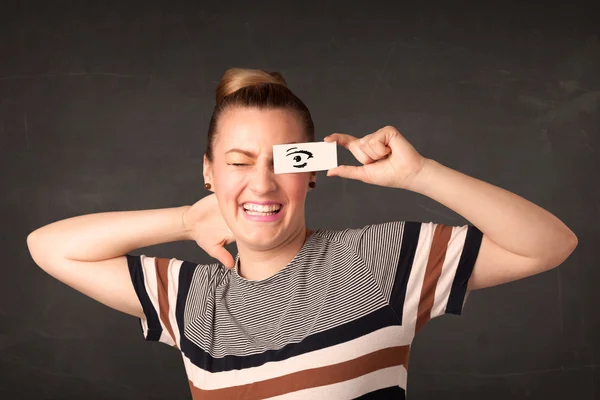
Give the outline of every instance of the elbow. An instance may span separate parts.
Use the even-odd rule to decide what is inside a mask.
[[[571,239],[570,239],[566,257],[565,258],[565,259],[569,257],[574,251],[578,245],[578,239],[576,235],[572,232],[571,233]]]
[[[34,239],[34,235],[35,231],[33,232],[31,232],[27,237],[26,242],[28,249],[30,252],[31,253],[32,248]]]
[[[576,248],[578,244],[578,238],[571,230],[567,238],[563,241],[564,245],[559,248],[556,248],[551,252],[548,253],[552,256],[547,260],[547,266],[548,264],[550,269],[557,267],[566,261]]]
[[[28,250],[30,254],[30,255],[36,264],[37,264],[36,255],[36,251],[35,238],[34,231],[27,236],[26,242]]]
[[[568,233],[568,239],[564,241],[567,243],[566,247],[564,251],[565,255],[564,259],[568,258],[573,252],[577,246],[578,244],[578,239],[574,232],[573,233],[570,229]]]
[[[43,268],[42,260],[46,257],[41,255],[45,253],[44,248],[48,247],[39,240],[39,235],[34,231],[28,235],[26,241],[28,250],[32,259],[39,267]]]
[[[32,231],[27,237],[26,242],[28,249],[30,252],[30,254],[37,245],[35,244],[38,243],[37,238],[39,236],[37,233],[37,231]]]
[[[41,229],[37,229],[29,233],[26,239],[26,242],[28,246],[33,243],[35,238],[39,236],[39,230]]]
[[[573,252],[577,246],[578,244],[578,239],[576,235],[572,232],[571,233],[571,252]]]

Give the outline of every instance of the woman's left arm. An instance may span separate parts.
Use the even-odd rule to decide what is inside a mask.
[[[324,141],[334,141],[350,150],[363,166],[340,166],[328,171],[328,176],[341,176],[379,185],[407,189],[430,197],[461,215],[483,232],[481,247],[469,283],[468,290],[480,289],[516,280],[551,269],[561,264],[576,248],[578,241],[576,236],[566,225],[550,212],[511,192],[447,167],[433,160],[422,157],[394,127],[387,126],[361,139],[343,134],[334,134],[327,137]]]

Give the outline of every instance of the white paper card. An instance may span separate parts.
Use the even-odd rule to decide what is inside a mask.
[[[308,142],[304,143],[298,143],[279,145],[273,145],[273,152],[274,170],[275,174],[305,172],[322,170],[326,170],[337,167],[337,142]]]

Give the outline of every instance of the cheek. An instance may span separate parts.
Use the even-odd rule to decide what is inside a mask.
[[[308,178],[302,175],[298,174],[293,174],[293,175],[286,177],[286,179],[279,184],[284,189],[286,194],[290,201],[297,201],[295,202],[304,201],[308,187]]]
[[[244,174],[223,174],[214,176],[218,195],[218,197],[226,202],[235,201],[239,195],[241,190],[244,186]]]
[[[241,173],[238,171],[234,171],[220,170],[219,172],[214,174],[215,181],[219,184],[219,188],[225,190],[231,190],[232,187],[238,187],[241,181],[243,181],[245,174]]]

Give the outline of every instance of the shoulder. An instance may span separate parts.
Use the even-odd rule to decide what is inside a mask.
[[[376,223],[357,227],[337,229],[320,228],[315,231],[317,238],[313,243],[323,250],[333,250],[335,249],[352,252],[362,258],[368,253],[368,255],[380,247],[387,248],[391,245],[399,242],[405,229],[410,225],[410,230],[420,229],[420,223],[416,222],[394,221]]]
[[[131,274],[140,274],[145,277],[151,278],[155,281],[158,280],[175,284],[190,284],[194,281],[199,282],[208,282],[215,284],[222,281],[222,279],[230,271],[220,263],[203,264],[183,259],[162,257],[143,254],[139,255],[127,254],[126,257]]]
[[[353,228],[331,229],[323,228],[315,230],[315,233],[326,241],[348,245],[358,245],[366,239],[374,240],[375,239],[383,239],[401,234],[405,226],[409,224],[420,227],[421,222],[391,221],[376,223]]]

